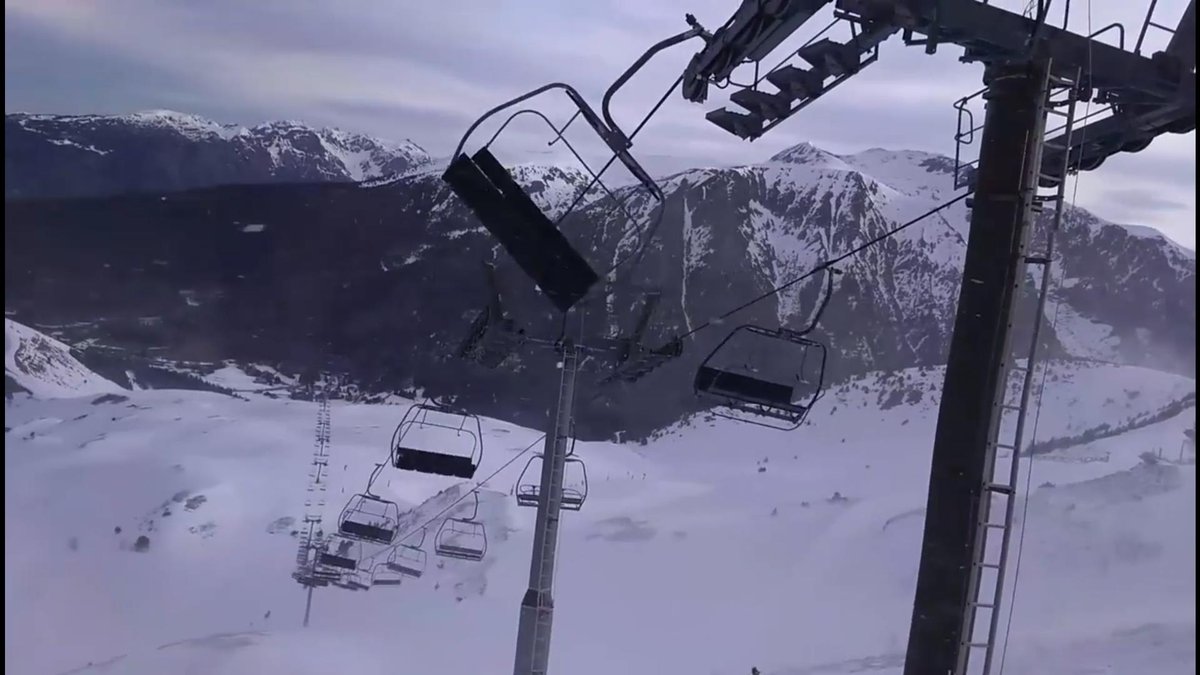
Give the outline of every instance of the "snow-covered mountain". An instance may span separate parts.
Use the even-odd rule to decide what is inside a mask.
[[[402,176],[355,185],[240,186],[196,192],[54,202],[6,201],[6,309],[30,326],[66,325],[53,334],[69,342],[117,347],[126,358],[267,364],[293,374],[327,367],[332,354],[361,388],[378,391],[421,390],[458,395],[487,414],[513,420],[545,406],[554,370],[538,366],[550,356],[523,355],[498,372],[481,372],[450,357],[487,293],[480,263],[496,260],[506,303],[518,322],[537,334],[561,328],[545,301],[441,180],[442,166],[430,165]],[[840,157],[804,143],[755,166],[695,169],[665,178],[661,225],[636,270],[621,273],[606,306],[591,309],[586,329],[593,335],[627,328],[648,287],[664,291],[647,341],[687,331],[838,254],[879,236],[952,197],[951,159],[923,152],[875,150]],[[1193,376],[1195,367],[1195,254],[1153,231],[1109,223],[1080,209],[1071,209],[1059,240],[1044,342],[1048,354],[1145,366]],[[968,228],[969,208],[961,202],[842,263],[834,298],[816,335],[830,344],[830,381],[872,371],[937,365],[945,358]],[[597,390],[581,407],[581,428],[591,434],[644,433],[696,408],[689,386],[696,364],[734,323],[800,326],[812,311],[822,280],[814,277],[690,339],[684,356],[634,387]],[[631,242],[623,211],[598,189],[562,227],[599,270],[628,253]],[[585,173],[557,165],[522,164],[513,170],[535,199],[556,217],[587,182]],[[648,200],[626,187],[630,209],[643,221],[655,212]]]
[[[518,508],[510,494],[541,432],[485,418],[479,519],[487,525],[488,553],[479,564],[439,558],[431,550],[439,512],[467,487],[454,480],[387,469],[374,488],[401,507],[406,523],[429,523],[427,574],[360,593],[334,588],[316,590],[310,628],[301,628],[306,593],[291,579],[306,498],[315,403],[250,396],[244,401],[211,393],[163,390],[69,399],[17,395],[5,404],[5,667],[13,672],[143,675],[194,672],[222,675],[429,673],[468,675],[505,671],[512,662],[518,604],[526,586],[534,509]],[[582,511],[564,514],[560,536],[551,663],[555,671],[580,675],[746,675],[754,665],[765,675],[900,675],[911,611],[933,432],[943,370],[930,368],[863,375],[833,388],[799,432],[784,434],[698,415],[658,433],[645,444],[578,443],[575,455],[587,462],[590,489]],[[1012,558],[1020,571],[1009,575],[1002,624],[1008,675],[1185,674],[1195,670],[1195,453],[1178,454],[1183,431],[1195,427],[1194,406],[1148,426],[1061,450],[1025,463]],[[1128,366],[1056,362],[1040,399],[1040,439],[1144,415],[1195,389],[1194,379]],[[326,531],[380,460],[404,407],[333,402]],[[461,502],[449,515],[466,516],[470,506]]]
[[[392,142],[330,128],[317,129],[295,121],[275,121],[252,127],[222,124],[194,115],[168,111],[152,111],[123,115],[69,115],[5,114],[5,198],[97,196],[130,192],[161,192],[231,184],[296,183],[373,180],[403,173],[430,161],[426,152],[411,141]]]
[[[5,318],[5,353],[6,395],[23,392],[42,397],[82,397],[119,391],[120,387],[91,371],[71,355],[69,347],[56,340],[16,322]]]

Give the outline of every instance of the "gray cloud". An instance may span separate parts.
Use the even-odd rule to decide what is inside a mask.
[[[685,28],[681,14],[689,9],[711,28],[722,23],[737,4],[731,0],[693,0],[681,6],[625,0],[566,3],[538,0],[510,3],[463,0],[430,3],[407,0],[344,0],[325,2],[207,0],[194,3],[165,3],[152,0],[98,0],[91,2],[8,0],[5,8],[6,110],[82,113],[172,108],[245,124],[288,117],[393,138],[410,137],[436,155],[448,155],[467,125],[483,110],[552,79],[570,82],[597,105],[605,86],[652,42]],[[728,165],[758,161],[803,140],[842,154],[876,146],[953,153],[954,99],[979,88],[980,67],[956,62],[960,49],[949,47],[932,57],[894,40],[883,46],[883,60],[755,143],[741,142],[703,120],[704,112],[725,104],[725,92],[714,91],[711,101],[700,107],[673,96],[639,138],[637,148],[656,166]],[[1160,139],[1142,154],[1116,158],[1080,181],[1079,202],[1106,217],[1159,227],[1184,244],[1194,247],[1195,179],[1194,134]],[[630,128],[676,77],[695,48],[678,48],[653,62],[617,97],[617,117]],[[1121,20],[1135,36],[1142,4],[1110,3],[1093,11],[1073,10],[1071,28],[1079,32]],[[547,139],[536,127],[516,126],[510,142],[537,151]],[[1155,17],[1169,23],[1180,14],[1185,0],[1162,1]],[[578,129],[570,137],[596,154],[598,145]],[[1147,49],[1161,48],[1168,36],[1151,31]],[[1120,195],[1112,186],[1139,191],[1150,199]],[[999,0],[1002,7],[1021,9],[1024,0]],[[549,107],[565,115],[561,99],[549,98]]]

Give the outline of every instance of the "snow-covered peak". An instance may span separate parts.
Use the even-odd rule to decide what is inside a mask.
[[[407,139],[399,142],[374,138],[333,128],[324,128],[318,131],[305,127],[301,129],[291,128],[290,131],[301,131],[314,134],[324,149],[342,164],[347,174],[354,180],[358,182],[383,178],[398,173],[394,168],[389,168],[397,159],[404,160],[408,168],[426,165],[430,160],[428,153],[415,143]]]
[[[1195,250],[1187,248],[1171,239],[1162,232],[1152,227],[1139,225],[1120,224],[1116,226],[1123,228],[1128,236],[1136,238],[1165,242],[1181,258],[1194,261],[1196,256]]]
[[[84,396],[121,391],[120,387],[90,370],[71,355],[68,346],[22,324],[5,318],[5,365],[6,377],[37,398],[59,398]]]
[[[226,140],[249,133],[245,127],[231,124],[221,124],[201,116],[169,110],[150,110],[136,112],[119,118],[134,124],[171,130],[191,139],[199,140],[212,137],[217,137]]]
[[[216,184],[238,184],[268,182],[370,181],[403,174],[430,162],[428,153],[410,140],[385,140],[332,128],[317,128],[295,120],[268,121],[251,127],[220,123],[198,115],[169,110],[148,110],[125,115],[94,115],[78,116],[7,114],[6,134],[24,140],[24,156],[6,155],[16,168],[13,180],[6,180],[6,195],[23,197],[43,196],[47,186],[67,182],[58,175],[70,175],[72,181],[66,192],[74,197],[108,192],[185,189]],[[97,162],[86,154],[103,157],[94,182],[82,181],[76,176],[79,161]],[[183,159],[179,142],[196,144],[199,155]],[[49,176],[31,175],[41,170]],[[223,167],[214,176],[214,167]]]
[[[785,150],[771,157],[770,162],[776,162],[827,167],[833,169],[842,169],[846,168],[838,157],[808,142],[804,142]]]

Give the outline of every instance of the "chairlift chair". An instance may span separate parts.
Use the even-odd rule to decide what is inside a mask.
[[[340,570],[357,570],[359,561],[362,557],[362,543],[356,540],[338,536],[330,537],[329,548],[317,551],[317,565]]]
[[[816,328],[832,294],[833,275],[841,272],[827,267],[828,275],[825,291],[812,320],[804,329],[797,331],[781,327],[773,329],[748,324],[737,327],[713,349],[698,369],[694,381],[694,388],[698,395],[714,401],[727,412],[715,411],[718,416],[784,430],[793,430],[802,425],[812,407],[823,394],[824,375],[827,355],[825,345],[806,336]],[[780,364],[783,374],[765,375],[762,367],[737,359],[739,348],[757,341],[761,344],[775,343],[775,347],[788,354],[786,363]]]
[[[387,545],[391,543],[397,533],[399,525],[399,507],[394,503],[372,494],[369,491],[352,496],[339,517],[339,533],[347,537],[373,543]]]
[[[430,474],[460,478],[469,480],[473,478],[482,458],[483,449],[481,424],[478,417],[431,401],[427,401],[410,406],[394,433],[391,443],[391,461],[395,468]],[[418,448],[412,438],[414,430],[438,430],[440,435],[450,436],[461,441],[465,454],[457,454],[441,448],[435,449]],[[439,418],[459,419],[457,424],[442,422]],[[434,420],[429,420],[430,413],[434,413]],[[469,452],[464,448],[469,443]]]
[[[389,569],[400,574],[419,579],[425,571],[427,560],[427,555],[423,548],[426,532],[426,528],[421,528],[419,541],[414,544],[401,543],[390,552],[385,563]]]
[[[340,580],[333,582],[333,585],[347,590],[356,591],[368,590],[372,584],[371,574],[362,572],[355,572],[353,573],[344,575]]]
[[[564,459],[564,478],[574,475],[575,480],[568,481],[564,480],[560,502],[562,510],[579,511],[586,500],[588,492],[588,481],[585,463],[580,458],[572,456],[573,452]],[[515,491],[517,505],[527,507],[537,507],[541,501],[540,482],[541,468],[544,462],[544,455],[539,453],[529,460],[519,477]],[[530,473],[536,462],[538,470]]]
[[[618,261],[605,275],[627,260],[639,258],[663,218],[663,193],[649,174],[629,152],[632,142],[613,119],[609,109],[612,97],[655,54],[671,46],[706,34],[695,24],[690,30],[655,44],[612,84],[603,97],[601,114],[597,114],[573,87],[560,83],[547,84],[489,110],[470,126],[457,146],[443,179],[476,216],[559,311],[566,312],[584,297],[602,277],[566,239],[558,227],[592,186],[599,185],[639,230],[639,243],[632,254]],[[543,212],[490,151],[490,146],[514,119],[523,115],[532,115],[544,122],[554,134],[551,144],[561,142],[592,176],[592,182],[565,212],[553,220]],[[579,117],[599,136],[612,153],[613,160],[620,160],[637,181],[660,206],[653,221],[642,225],[630,212],[628,204],[600,181],[600,175],[589,166],[564,136],[568,127]],[[510,115],[486,144],[471,156],[463,152],[464,146],[474,131],[488,119],[542,94],[558,89],[567,95],[577,112],[560,128],[538,110],[522,109]]]
[[[384,563],[378,563],[373,567],[371,575],[371,586],[400,586],[404,578],[402,574],[393,570],[389,566]]]
[[[483,523],[478,521],[479,501],[477,493],[472,493],[474,497],[474,505],[471,515],[465,518],[457,518],[449,517],[444,519],[435,538],[435,554],[442,557],[470,561],[481,561],[485,555],[487,548],[486,528]]]

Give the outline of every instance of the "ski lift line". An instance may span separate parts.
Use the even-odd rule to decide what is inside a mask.
[[[1004,640],[1001,651],[998,675],[1003,675],[1005,667],[1013,616],[1015,612],[1015,603],[1024,548],[1024,544],[1028,523],[1029,497],[1036,456],[1031,453],[1029,457],[1029,468],[1026,476],[1025,493],[1026,498],[1022,507],[1022,525],[1017,544],[1017,557],[1014,563],[1012,588],[1009,601]],[[1041,378],[1030,439],[1030,448],[1036,443],[1047,377],[1050,365],[1048,361]],[[1081,179],[1080,172],[1075,172],[1070,205],[1073,212],[1076,207],[1079,184]],[[1059,314],[1064,299],[1060,297],[1056,303],[1054,312],[1051,318],[1051,333],[1056,330]],[[1086,140],[1087,125],[1081,125],[1079,151],[1081,159]],[[1092,2],[1088,0],[1086,12],[1087,29],[1090,34],[1092,30]],[[1088,40],[1087,76],[1090,81],[1092,66],[1092,41]],[[1090,115],[1091,96],[1085,103],[1084,120]],[[1062,286],[1064,272],[1060,272],[1059,287]],[[1049,235],[1052,243],[1055,232],[1051,231]],[[1067,167],[1071,166],[1068,155]],[[1069,12],[1069,0],[1066,11]]]
[[[969,190],[884,233],[848,251],[823,261],[809,271],[763,293],[740,305],[721,314],[678,336],[676,340],[683,340],[723,320],[787,289],[871,247],[965,199],[971,195],[973,191]]]
[[[388,552],[397,547],[408,538],[417,532],[422,531],[438,519],[444,515],[468,497],[476,494],[481,488],[485,484],[533,448],[545,438],[544,433],[522,451],[511,458],[495,470],[492,474],[477,482],[474,487],[464,493],[421,525],[406,532],[395,539],[395,544],[364,557],[363,561],[372,560],[378,556]]]

